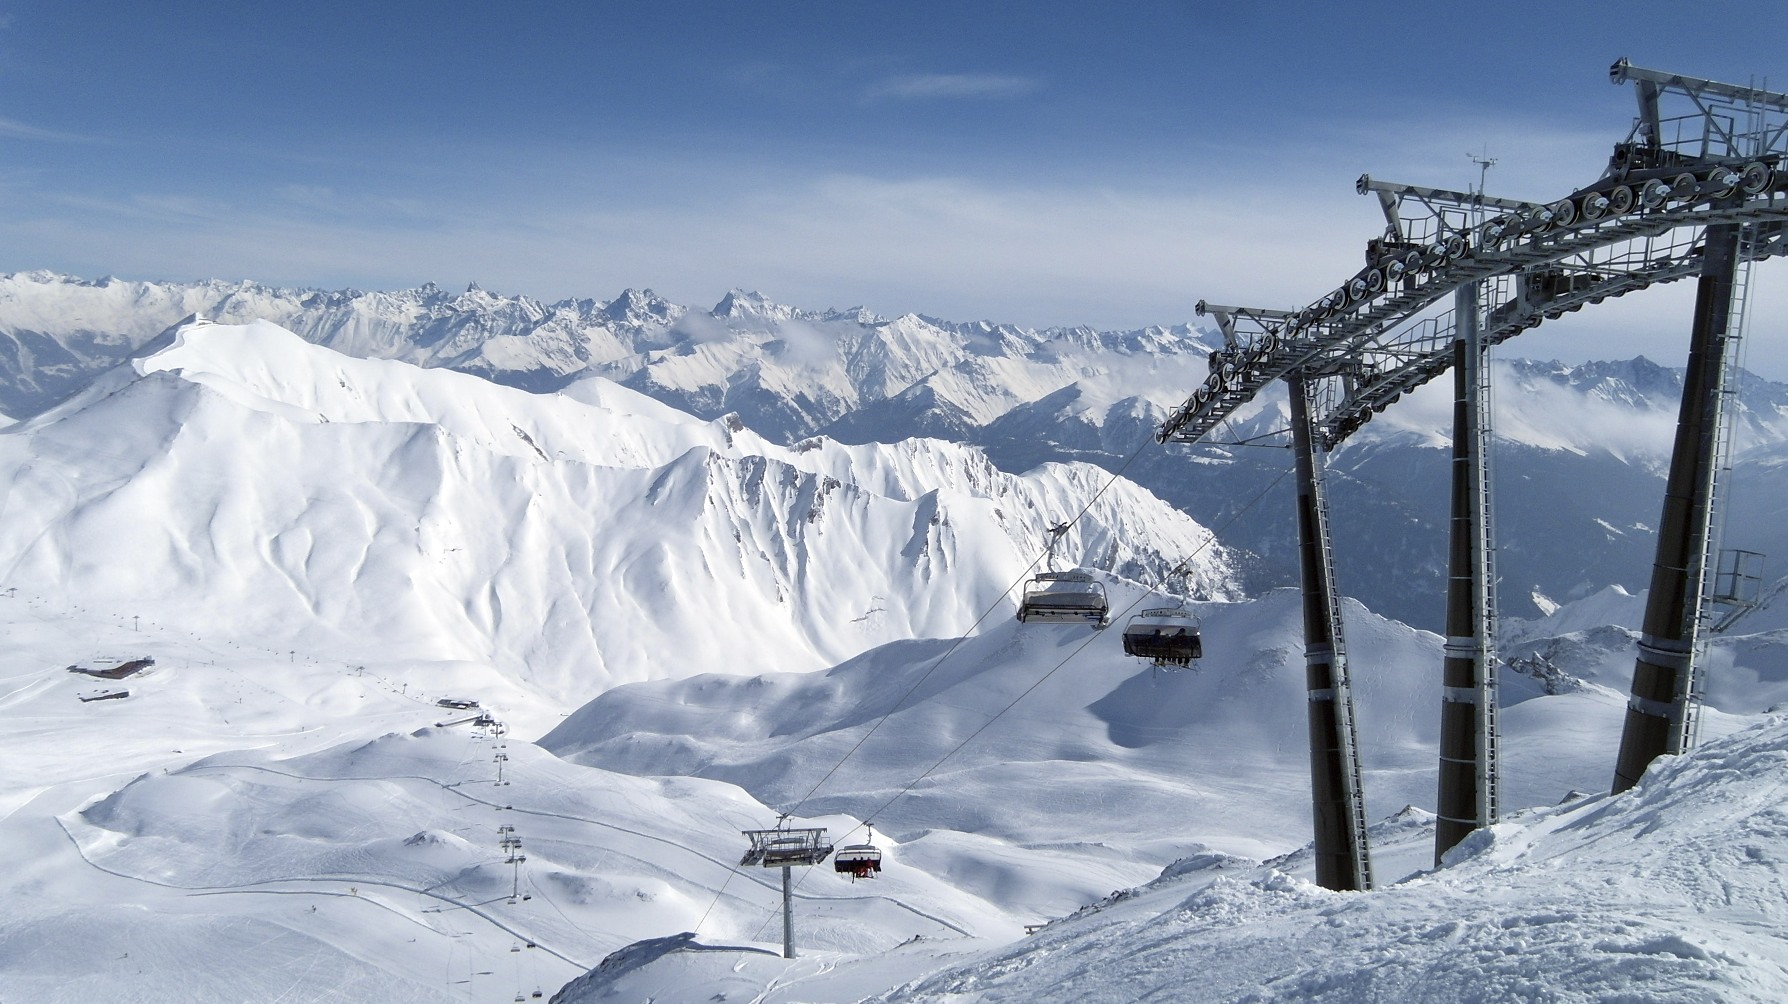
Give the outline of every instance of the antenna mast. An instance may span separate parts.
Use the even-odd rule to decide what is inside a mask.
[[[1483,201],[1486,190],[1488,170],[1496,164],[1497,160],[1488,156],[1486,144],[1483,153],[1477,154],[1468,152],[1466,156],[1480,168],[1480,182],[1475,191],[1471,193],[1475,198],[1480,217],[1482,213]]]

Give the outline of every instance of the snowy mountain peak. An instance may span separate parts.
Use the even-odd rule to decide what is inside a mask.
[[[727,293],[710,312],[716,318],[728,319],[759,318],[766,320],[791,320],[801,314],[795,308],[775,303],[760,293],[734,288]]]
[[[1598,361],[1569,366],[1553,361],[1510,360],[1509,373],[1521,386],[1540,381],[1546,381],[1606,400],[1620,402],[1644,410],[1661,408],[1672,411],[1682,385],[1682,370],[1660,365],[1641,355],[1628,360]]]
[[[601,308],[601,314],[611,321],[631,326],[670,325],[685,313],[685,308],[662,299],[650,289],[638,290],[627,288]]]
[[[885,319],[862,306],[858,306],[840,310],[827,310],[819,315],[820,320],[830,322],[843,322],[857,325],[863,327],[869,327],[885,323]]]

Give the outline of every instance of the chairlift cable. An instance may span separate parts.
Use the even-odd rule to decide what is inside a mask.
[[[1003,604],[1012,591],[1030,578],[1032,571],[1051,553],[1052,547],[1036,555],[1020,574],[932,664],[869,729],[788,811],[779,814],[779,818],[787,818],[794,815],[879,729],[889,717],[904,706],[906,702],[976,631],[987,618]],[[1062,533],[1076,525],[1153,443],[1145,440],[1106,481],[1073,518],[1059,525]],[[695,927],[698,931],[717,904],[739,867],[734,865]],[[796,889],[808,874],[804,870],[801,879],[797,881]],[[1052,533],[1051,545],[1060,534]],[[854,826],[845,836],[855,832]]]
[[[1231,442],[1207,441],[1200,444],[1215,447],[1233,447],[1250,446],[1259,448],[1282,449],[1286,448],[1287,444],[1272,444],[1262,447],[1257,441],[1284,435],[1291,431],[1289,427],[1273,430],[1248,437],[1242,437],[1230,425],[1230,431],[1235,440]]]
[[[865,818],[869,819],[882,818],[892,805],[911,791],[919,783],[935,771],[1030,694],[1063,668],[1095,640],[1100,636],[1095,631],[1065,656],[1051,669],[1022,692],[1015,697],[1004,707],[966,737]],[[1181,569],[1189,567],[1191,561],[1217,541],[1220,532],[1227,529],[1257,504],[1291,473],[1291,468],[1285,468],[1244,506],[1238,510],[1216,530],[1210,531],[1208,538],[1170,571],[1157,579],[1156,585],[1135,599],[1118,616],[1126,615],[1139,604],[1170,576]],[[776,915],[776,911],[773,910],[759,926],[752,936],[754,941]],[[807,878],[808,871],[803,871],[801,877],[795,881],[794,891],[798,891]],[[858,742],[846,755],[845,759],[863,745],[867,737]],[[826,776],[827,778],[844,764],[842,759]],[[946,658],[955,651],[957,646],[953,646],[945,655]],[[857,826],[844,832],[846,836],[855,832]],[[818,787],[817,783],[808,793],[809,798]],[[911,694],[913,690],[909,690],[902,700]],[[860,822],[859,827],[868,825]],[[879,719],[876,728],[882,723]],[[931,673],[928,669],[926,676]],[[1086,510],[1082,509],[1082,516]],[[888,716],[884,715],[882,721]]]
[[[784,815],[794,815],[879,729],[891,715],[902,708],[906,702],[975,632],[986,619],[1001,606],[1010,594],[1030,577],[1033,569],[1050,554],[1052,546],[1036,556],[1023,571],[977,618],[967,631],[957,637],[951,645],[871,727]],[[1154,444],[1146,440],[1125,461],[1072,519],[1060,525],[1063,532],[1077,524],[1142,454]],[[1062,534],[1052,534],[1052,540]]]
[[[958,744],[871,814],[869,818],[879,818],[885,815],[891,805],[897,801],[1011,709],[1071,661],[1099,636],[1091,633],[1085,641],[1071,651],[1054,667]],[[1254,506],[1290,473],[1288,469],[1271,482],[1245,506],[1234,514],[1219,530],[1226,529]],[[1216,542],[1219,534],[1214,530],[1208,538],[1181,563],[1181,567]],[[1120,615],[1127,614],[1155,591],[1153,586],[1149,591],[1140,595],[1128,605]],[[1166,580],[1164,575],[1156,583]]]

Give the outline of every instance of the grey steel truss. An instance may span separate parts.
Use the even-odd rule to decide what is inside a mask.
[[[1216,319],[1226,344],[1212,354],[1210,374],[1156,432],[1159,441],[1198,442],[1273,381],[1296,375],[1312,387],[1318,439],[1331,450],[1401,395],[1451,368],[1456,319],[1444,305],[1458,286],[1482,282],[1485,348],[1586,304],[1698,275],[1707,226],[1738,222],[1749,231],[1742,255],[1749,262],[1788,254],[1788,95],[1637,68],[1621,60],[1610,70],[1613,81],[1638,84],[1640,114],[1600,179],[1552,202],[1529,202],[1359,178],[1356,190],[1377,196],[1388,220],[1384,234],[1367,242],[1367,265],[1329,293],[1297,310],[1198,305],[1198,312]],[[1691,110],[1667,118],[1660,111],[1667,98]]]

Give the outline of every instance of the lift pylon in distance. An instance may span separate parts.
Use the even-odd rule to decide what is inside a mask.
[[[776,828],[741,831],[751,844],[739,862],[741,866],[760,865],[764,868],[781,868],[782,902],[784,937],[784,958],[795,959],[792,911],[792,892],[791,871],[794,866],[809,866],[821,863],[833,852],[833,846],[824,840],[825,828],[795,828],[786,826],[788,816],[784,816]]]
[[[824,841],[825,828],[777,828],[741,831],[752,844],[739,861],[742,866],[759,865],[769,868],[799,865],[809,866],[821,863],[833,852],[833,846]]]

